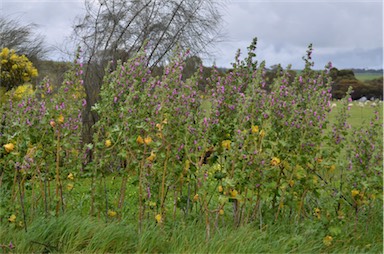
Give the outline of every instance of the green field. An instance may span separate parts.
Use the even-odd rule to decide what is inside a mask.
[[[360,102],[355,101],[351,103],[349,103],[353,105],[351,107],[350,105],[350,110],[348,112],[349,116],[348,118],[348,122],[351,126],[353,128],[359,128],[368,125],[370,121],[374,116],[374,113],[377,108],[373,106],[376,104],[379,108],[378,107],[379,112],[380,110],[379,115],[382,123],[383,119],[383,103],[381,102],[374,102],[374,105],[372,102],[368,102],[363,105],[358,103]],[[330,123],[335,123],[336,119],[337,112],[340,107],[340,102],[336,101],[334,102],[337,106],[333,108],[329,115],[329,119]]]
[[[379,77],[383,77],[383,74],[381,73],[355,73],[356,80],[357,79],[361,81],[366,81],[381,78]]]

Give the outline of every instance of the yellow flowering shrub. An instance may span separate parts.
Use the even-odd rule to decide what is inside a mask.
[[[11,50],[7,48],[3,48],[0,53],[0,65],[1,73],[0,71],[1,86],[6,88],[7,92],[13,88],[23,84],[31,80],[31,78],[36,77],[38,73],[37,69],[33,66],[32,62],[24,55],[20,56],[16,54],[14,50]]]

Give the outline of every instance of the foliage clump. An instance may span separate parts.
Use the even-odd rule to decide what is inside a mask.
[[[206,240],[213,239],[218,232],[229,227],[256,227],[262,232],[284,221],[297,225],[310,225],[316,231],[316,241],[329,250],[339,242],[345,228],[357,237],[365,232],[355,230],[360,222],[370,220],[382,207],[382,123],[378,106],[372,109],[376,115],[366,127],[352,131],[347,121],[351,89],[338,104],[335,123],[329,121],[332,97],[331,63],[321,71],[313,71],[311,57],[312,47],[308,47],[304,70],[293,77],[290,69],[276,68],[275,77],[269,84],[265,62],[255,62],[256,39],[248,48],[248,56],[242,61],[237,54],[232,71],[221,74],[215,66],[205,81],[202,67],[188,79],[182,79],[189,52],[177,53],[158,76],[153,76],[147,64],[145,51],[125,63],[111,62],[115,69],[105,75],[99,101],[91,107],[99,119],[94,127],[93,143],[85,144],[81,137],[83,115],[81,111],[88,105],[85,99],[82,63],[79,55],[58,91],[53,94],[52,83],[46,78],[33,95],[14,104],[12,100],[1,105],[2,121],[0,141],[0,217],[7,221],[9,227],[26,229],[39,217],[61,216],[71,212],[111,222],[136,225],[139,235],[144,235],[145,225],[151,224],[162,232],[170,226],[191,224],[204,229]],[[87,160],[88,151],[93,151],[91,160]]]
[[[24,55],[17,55],[14,49],[3,48],[0,54],[0,67],[1,71],[0,73],[1,87],[5,87],[6,91],[8,91],[13,88],[31,80],[31,78],[36,77],[38,73],[37,69],[33,66],[32,62]]]

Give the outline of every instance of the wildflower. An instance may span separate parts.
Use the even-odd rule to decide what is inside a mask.
[[[13,145],[15,144],[9,143],[2,146],[4,147],[6,152],[9,153],[13,151],[15,146]]]
[[[236,197],[238,193],[237,190],[230,190],[230,193],[231,197],[235,198]]]
[[[229,140],[226,140],[222,141],[222,147],[225,149],[229,150],[230,148],[231,141]]]
[[[10,240],[9,247],[9,249],[13,249],[14,247],[14,246]]]
[[[139,135],[136,140],[137,143],[140,144],[144,144],[144,139]]]
[[[252,126],[251,128],[251,132],[254,134],[260,133],[259,132],[259,128],[256,124],[256,126]]]
[[[157,214],[155,217],[156,222],[160,224],[162,222],[162,218],[161,214]]]
[[[353,198],[358,195],[359,195],[359,191],[355,189],[354,188],[351,192]]]
[[[265,135],[265,132],[266,131],[262,130],[259,132],[259,135],[262,139]]]
[[[319,163],[321,163],[323,159],[320,157],[321,158],[317,158],[316,161]]]
[[[332,173],[335,171],[336,167],[335,165],[331,165],[329,169],[329,172]]]
[[[147,145],[148,145],[152,142],[152,138],[149,136],[148,136],[144,139],[144,143]]]
[[[105,145],[107,148],[111,146],[112,144],[111,139],[110,141],[109,139],[105,141]]]
[[[163,125],[158,123],[157,125],[156,123],[156,129],[157,127],[159,131],[162,131],[163,127]]]
[[[67,190],[70,191],[74,188],[74,185],[72,183],[68,183],[67,186]]]
[[[220,209],[219,212],[220,215],[223,215],[224,214],[224,210],[222,209]]]
[[[271,165],[274,166],[276,166],[280,164],[281,160],[279,158],[275,157],[273,157],[271,161]]]
[[[332,236],[326,235],[328,236],[324,237],[323,241],[324,245],[329,246],[331,245],[333,240]]]
[[[147,158],[148,161],[153,162],[155,160],[156,156],[156,154],[152,151],[151,150],[151,155],[148,157]]]
[[[112,210],[108,210],[107,214],[108,214],[109,217],[116,217],[117,214],[118,213]]]
[[[218,190],[220,193],[223,192],[223,187],[220,185],[218,188]]]
[[[69,173],[69,176],[68,174],[67,179],[72,180],[74,180],[74,177],[72,173]]]
[[[199,199],[199,195],[197,193],[193,198],[194,201],[197,201]]]
[[[56,124],[54,120],[51,120],[50,123],[49,123],[52,128],[55,128]]]
[[[315,208],[314,210],[314,214],[319,220],[321,217],[321,210],[319,208]]]
[[[290,180],[289,183],[290,187],[292,188],[293,187],[295,183],[294,180]]]
[[[12,214],[9,218],[8,221],[12,223],[14,223],[16,220],[16,215]]]
[[[57,119],[57,121],[59,124],[63,124],[64,122],[64,117],[61,113]]]

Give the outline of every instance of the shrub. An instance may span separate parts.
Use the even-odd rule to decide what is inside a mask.
[[[0,71],[1,86],[6,88],[7,91],[26,82],[30,81],[32,77],[36,77],[38,74],[37,70],[25,55],[20,56],[16,54],[14,50],[11,50],[7,48],[3,48],[0,54],[0,65],[1,73]]]

